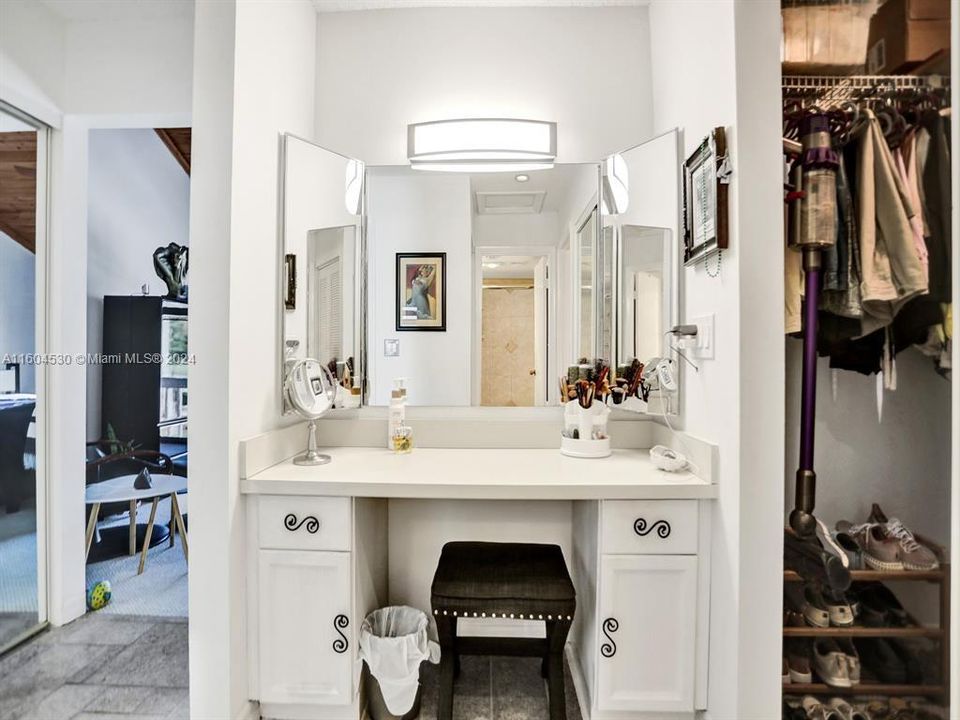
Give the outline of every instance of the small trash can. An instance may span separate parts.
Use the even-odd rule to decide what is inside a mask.
[[[369,614],[362,623],[359,636],[360,657],[367,665],[366,687],[370,714],[373,720],[412,720],[418,716],[420,708],[420,667],[423,662],[439,663],[440,646],[429,637],[430,625],[428,616],[422,611],[407,606],[393,606],[379,609]]]

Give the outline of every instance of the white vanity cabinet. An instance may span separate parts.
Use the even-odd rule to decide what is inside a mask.
[[[386,602],[386,573],[385,562],[386,517],[385,502],[359,498],[261,495],[250,497],[248,505],[248,669],[251,699],[259,701],[262,717],[286,719],[358,720],[361,705],[357,631],[366,613]]]
[[[702,636],[705,641],[707,558],[700,553],[706,516],[697,500],[607,501],[576,503],[574,510],[574,572],[579,594],[579,623],[574,633],[574,652],[578,658],[591,720],[636,718],[691,717],[699,707],[698,692],[706,684]]]
[[[351,704],[351,649],[353,638],[351,615],[350,554],[346,552],[327,552],[288,550],[260,550],[259,555],[259,698],[262,703],[298,703],[343,706]]]

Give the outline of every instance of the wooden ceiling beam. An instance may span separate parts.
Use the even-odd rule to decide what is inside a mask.
[[[155,128],[155,132],[176,160],[188,175],[190,175],[190,160],[191,128]]]

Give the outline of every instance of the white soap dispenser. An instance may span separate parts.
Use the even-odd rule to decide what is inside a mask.
[[[405,378],[395,378],[388,411],[387,444],[388,449],[394,449],[394,438],[398,429],[405,424],[406,387],[404,386]]]

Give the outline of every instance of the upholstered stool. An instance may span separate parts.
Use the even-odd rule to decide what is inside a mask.
[[[438,629],[441,652],[438,720],[452,720],[453,688],[455,676],[459,674],[459,655],[506,655],[542,657],[541,673],[548,680],[550,720],[565,720],[563,650],[576,608],[575,591],[560,548],[555,545],[510,543],[452,542],[444,545],[433,581],[431,603]],[[457,637],[457,621],[463,618],[495,618],[545,621],[546,639]]]

